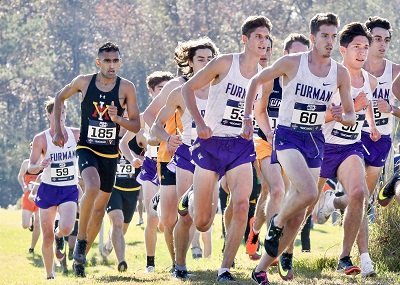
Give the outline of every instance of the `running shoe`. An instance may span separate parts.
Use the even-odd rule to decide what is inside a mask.
[[[144,222],[142,218],[141,217],[136,225],[137,226],[141,226]]]
[[[158,217],[158,212],[157,210],[160,199],[160,192],[157,192],[153,197],[150,202],[149,205],[149,214],[153,217]]]
[[[267,253],[269,255],[272,257],[277,257],[278,253],[279,243],[280,238],[282,234],[283,228],[284,227],[280,228],[274,225],[274,219],[277,215],[276,213],[271,219],[269,225],[267,234],[265,240],[264,246]]]
[[[361,262],[361,271],[362,277],[366,278],[369,277],[376,277],[377,275],[376,271],[374,269],[373,264],[371,260],[370,260],[366,262]]]
[[[246,253],[250,255],[251,256],[255,254],[259,246],[259,233],[255,233],[253,229],[253,225],[254,223],[255,217],[252,217],[249,221],[249,229],[250,229],[247,241],[246,242]]]
[[[127,265],[126,261],[123,261],[119,263],[118,266],[118,270],[119,272],[123,272],[127,271],[128,266]]]
[[[261,259],[262,255],[262,248],[261,243],[258,243],[258,247],[256,251],[253,255],[249,255],[250,260],[255,261]]]
[[[85,271],[84,264],[78,264],[74,261],[72,266],[74,271],[75,276],[78,277],[86,277]]]
[[[329,218],[334,211],[335,209],[333,205],[333,202],[336,196],[335,195],[334,191],[330,190],[329,190],[324,193],[324,201],[322,207],[318,210],[317,217],[317,222],[318,224],[322,224],[326,223]]]
[[[179,270],[176,268],[174,268],[174,270],[172,274],[173,277],[177,279],[186,280],[188,277],[188,271],[186,270]]]
[[[50,280],[55,279],[55,276],[51,276],[46,278],[48,279],[46,280]]]
[[[257,284],[262,285],[270,285],[269,281],[268,280],[267,273],[264,271],[256,272],[255,269],[257,268],[254,268],[252,272],[252,278]]]
[[[185,216],[188,214],[189,202],[190,195],[192,195],[193,191],[193,184],[182,196],[179,201],[178,206],[178,212],[181,216]]]
[[[379,191],[378,198],[378,202],[381,206],[385,207],[390,203],[393,198],[395,194],[395,188],[396,182],[400,180],[400,172],[396,172],[386,183]]]
[[[216,281],[220,283],[227,282],[235,282],[236,280],[231,274],[229,271],[225,271],[225,272],[217,276]]]
[[[103,257],[107,257],[111,253],[113,249],[113,245],[110,236],[106,243],[102,246],[102,250],[101,252]]]
[[[361,271],[362,270],[358,267],[353,265],[350,256],[345,256],[339,260],[337,268],[337,271],[341,273],[345,273],[347,275],[356,275],[360,273]]]
[[[65,248],[64,237],[62,237],[60,238],[55,235],[54,237],[55,241],[55,254],[58,260],[62,261],[65,257]]]
[[[30,253],[28,254],[34,254],[34,249],[33,248],[29,248],[28,252]]]
[[[293,280],[294,276],[293,272],[292,265],[293,254],[290,254],[286,252],[283,252],[280,257],[279,259],[278,266],[278,272],[281,278],[285,281]]]
[[[151,273],[155,271],[155,267],[153,266],[146,266],[145,271],[145,273]]]
[[[86,255],[87,241],[85,240],[81,240],[77,239],[75,245],[73,254],[74,260],[80,263],[84,264],[86,261]]]
[[[197,247],[192,247],[191,250],[193,259],[198,259],[202,258],[202,250],[201,248],[196,246]]]

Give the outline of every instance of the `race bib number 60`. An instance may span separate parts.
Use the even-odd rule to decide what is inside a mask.
[[[307,104],[296,102],[295,104],[290,127],[292,130],[302,132],[315,132],[321,130],[325,120],[326,109],[326,105]]]

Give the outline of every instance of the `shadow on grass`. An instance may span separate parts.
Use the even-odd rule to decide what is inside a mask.
[[[126,243],[126,245],[133,246],[140,244],[143,244],[145,242],[141,241],[133,241],[135,242],[130,242]]]
[[[27,258],[31,263],[33,266],[38,267],[44,267],[44,265],[41,255],[37,254],[32,254],[27,257]]]

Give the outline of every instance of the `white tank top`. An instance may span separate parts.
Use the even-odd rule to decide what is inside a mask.
[[[187,146],[191,146],[194,141],[197,137],[197,133],[196,126],[195,122],[194,122],[190,113],[186,107],[181,117],[182,127],[183,125],[182,139],[183,143],[187,145]],[[207,99],[201,99],[197,97],[195,97],[197,106],[202,117],[204,118],[207,101]]]
[[[392,84],[393,80],[392,73],[392,62],[388,60],[384,60],[386,61],[385,69],[383,73],[380,77],[377,77],[378,81],[378,84],[372,95],[372,102],[374,118],[376,126],[379,131],[382,135],[390,135],[393,130],[393,115],[389,113],[383,113],[379,112],[377,105],[378,99],[383,99],[387,101],[390,105],[394,105],[395,98],[392,92]],[[362,130],[369,133],[370,131],[366,121]]]
[[[51,135],[50,134],[50,130],[46,130],[45,133],[47,144],[47,150],[44,159],[51,158],[51,164],[43,170],[42,178],[42,182],[52,185],[59,186],[67,186],[76,185],[78,182],[78,172],[76,154],[76,146],[77,146],[74,134],[70,128],[66,128],[68,136],[68,140],[62,148],[53,144]]]
[[[352,126],[345,126],[339,122],[334,121],[327,123],[324,127],[323,131],[326,143],[333,144],[346,145],[353,144],[361,140],[361,131],[364,124],[367,107],[362,110],[356,112],[356,124]],[[351,95],[354,100],[359,94],[362,90],[366,95],[368,100],[372,100],[372,93],[370,85],[369,76],[368,72],[362,69],[362,74],[364,78],[364,85],[360,88],[351,87]],[[333,96],[332,104],[333,103],[337,105],[341,104],[339,91],[337,91]]]
[[[157,159],[159,147],[159,145],[155,146],[150,146],[152,145],[147,144],[147,149],[144,155],[144,156],[149,158],[152,159]],[[146,122],[145,125],[144,130],[145,130],[144,134],[147,139],[149,132],[150,129]]]
[[[325,120],[326,110],[332,98],[333,94],[337,89],[337,62],[331,59],[331,65],[329,73],[326,77],[318,77],[311,73],[308,66],[308,58],[309,52],[302,54],[298,70],[296,75],[287,85],[283,87],[282,94],[282,98],[278,120],[278,125],[286,126],[290,128],[294,131],[305,132],[315,132],[321,130]]]
[[[204,118],[205,122],[211,129],[213,133],[213,136],[228,137],[235,137],[239,136],[242,125],[242,120],[244,112],[244,102],[246,95],[246,89],[250,79],[243,77],[240,71],[239,54],[233,54],[232,64],[228,73],[218,84],[210,86],[209,94]],[[258,71],[262,71],[262,67],[258,64]],[[255,120],[253,120],[253,125],[255,125]],[[261,94],[260,90],[257,94]]]

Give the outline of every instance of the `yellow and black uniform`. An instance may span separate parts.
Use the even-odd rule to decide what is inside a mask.
[[[117,209],[122,210],[124,218],[124,223],[130,223],[132,219],[133,215],[135,211],[138,198],[140,191],[140,184],[136,180],[137,175],[139,175],[141,168],[134,168],[132,164],[122,156],[118,158],[117,170],[115,182],[112,192],[111,196],[106,209],[108,213],[112,211]]]
[[[157,158],[158,166],[158,173],[160,178],[161,185],[176,185],[176,174],[168,169],[167,165],[170,161],[172,157],[169,154],[167,150],[167,143],[163,141],[160,145]],[[167,133],[177,135],[178,133],[177,128],[181,133],[183,130],[182,124],[179,112],[175,111],[174,115],[169,118],[165,125],[165,129]]]
[[[95,167],[100,175],[100,190],[111,193],[114,182],[117,168],[118,148],[119,140],[118,135],[120,126],[112,121],[108,114],[108,107],[113,101],[118,110],[118,116],[122,116],[123,109],[120,104],[118,96],[121,78],[118,76],[114,88],[108,92],[103,92],[96,87],[96,74],[94,74],[86,92],[84,99],[81,104],[81,122],[80,137],[78,142],[77,151],[79,169],[81,173],[86,167]]]

